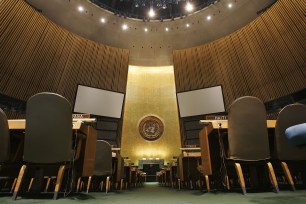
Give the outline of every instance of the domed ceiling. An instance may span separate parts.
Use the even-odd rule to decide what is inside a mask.
[[[51,20],[65,29],[78,35],[96,42],[114,47],[130,49],[130,64],[142,66],[164,66],[173,64],[172,57],[173,50],[184,49],[204,44],[225,36],[241,28],[256,18],[276,1],[274,0],[225,0],[215,1],[204,8],[199,10],[195,9],[186,13],[182,11],[177,17],[172,16],[161,20],[158,11],[154,18],[144,17],[145,11],[141,14],[137,13],[143,19],[127,16],[134,14],[130,11],[135,7],[128,7],[122,10],[127,14],[120,13],[109,8],[103,8],[92,2],[93,0],[26,0],[31,6]],[[127,0],[107,0],[104,2],[110,2],[113,7],[121,2],[125,4]],[[178,3],[187,3],[183,0]],[[210,2],[202,0],[197,2]],[[143,9],[147,11],[144,5]],[[192,3],[193,1],[187,1]]]
[[[146,20],[153,19],[157,19],[161,20],[168,19],[172,19],[178,17],[182,17],[188,13],[198,11],[214,3],[217,0],[89,0],[93,3],[97,5],[118,15],[126,17]]]

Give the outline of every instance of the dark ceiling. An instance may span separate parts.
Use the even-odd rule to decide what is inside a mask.
[[[188,13],[185,8],[187,3],[188,2],[192,4],[194,8],[192,12],[200,10],[220,0],[89,0],[93,3],[120,16],[145,20],[152,19],[156,20],[171,19],[188,15]],[[148,16],[148,12],[152,6],[156,13],[156,15],[153,19]]]

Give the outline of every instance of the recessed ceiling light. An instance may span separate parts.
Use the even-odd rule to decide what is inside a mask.
[[[146,28],[143,29],[145,30],[143,31],[148,32],[148,29]]]
[[[233,5],[230,3],[228,5],[229,8],[232,8]]]
[[[206,17],[207,20],[211,20],[211,16],[210,15]]]
[[[194,9],[192,4],[189,2],[187,2],[185,7],[186,11],[190,12],[194,10],[192,9]]]
[[[83,6],[79,6],[78,9],[78,11],[83,12],[84,11],[84,7]]]
[[[123,30],[127,30],[128,28],[127,24],[123,24],[122,27]]]
[[[190,23],[189,25],[187,22],[186,27],[190,27]]]
[[[148,13],[149,17],[151,17],[151,18],[155,16],[155,11],[154,13],[153,7],[151,7]]]
[[[166,26],[165,31],[169,31],[169,28],[167,27]]]
[[[105,18],[101,18],[100,21],[103,23],[105,23]]]

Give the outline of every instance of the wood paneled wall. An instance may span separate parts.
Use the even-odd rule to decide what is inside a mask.
[[[226,105],[227,108],[233,100],[241,96],[248,95],[256,96],[265,102],[290,94],[302,89],[306,88],[306,60],[305,39],[306,35],[305,12],[305,2],[294,0],[278,0],[271,8],[245,27],[227,36],[215,41],[201,46],[183,50],[174,51],[174,67],[177,92],[185,91],[207,87],[222,84],[223,88]]]
[[[126,92],[127,77],[129,60],[129,51],[125,49],[114,48],[93,42],[80,37],[61,28],[46,18],[23,1],[19,0],[8,0],[1,1],[0,24],[0,91],[8,95],[25,101],[31,96],[37,93],[46,91],[58,93],[67,98],[73,106],[74,99],[78,84],[119,92]]]

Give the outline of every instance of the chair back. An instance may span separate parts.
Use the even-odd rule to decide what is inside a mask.
[[[192,157],[184,157],[182,160],[183,169],[183,173],[184,181],[189,181],[191,180],[196,181],[200,178],[201,174],[198,170],[197,168],[198,166],[198,158]]]
[[[5,162],[9,160],[10,152],[10,137],[8,124],[7,117],[3,110],[0,107],[0,163]]]
[[[120,155],[120,160],[118,162],[118,168],[120,172],[121,178],[119,179],[125,179],[124,166],[124,157],[123,159]]]
[[[58,163],[72,160],[72,109],[70,104],[66,98],[54,93],[42,92],[44,93],[39,93],[33,96],[27,101],[26,112],[26,127],[25,132],[24,155],[24,161],[32,163]]]
[[[245,96],[235,100],[231,105],[229,109],[228,118],[228,138],[229,150],[228,154],[229,159],[238,160],[254,161],[263,160],[270,158],[268,132],[266,118],[266,112],[265,107],[261,100],[255,97],[249,96]]]
[[[107,142],[102,140],[98,140],[96,144],[95,163],[94,172],[94,176],[110,176],[112,173],[112,154],[111,145]]]
[[[273,155],[276,159],[285,160],[306,160],[306,148],[305,146],[301,147],[296,147],[290,144],[287,139],[285,133],[286,129],[292,126],[303,123],[306,123],[306,105],[300,104],[290,104],[292,105],[288,105],[281,110],[278,116],[276,123],[275,131],[274,150]]]

